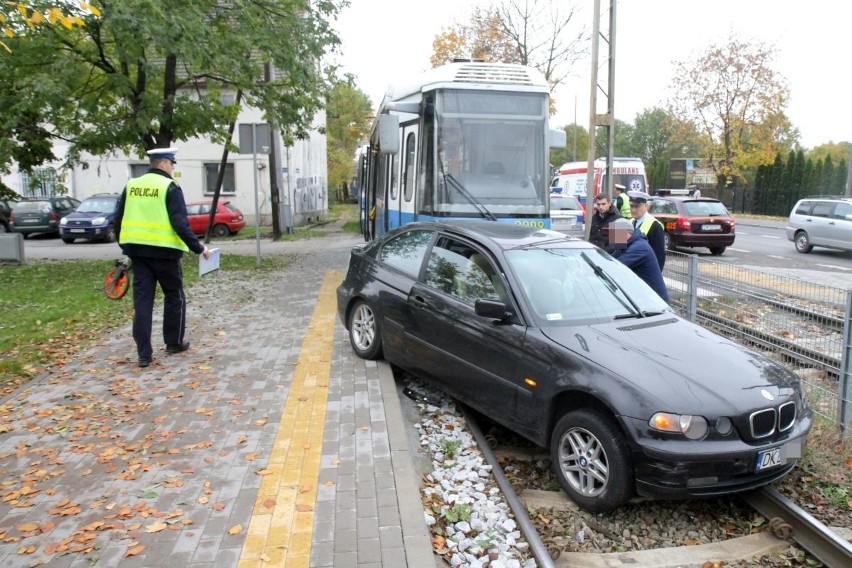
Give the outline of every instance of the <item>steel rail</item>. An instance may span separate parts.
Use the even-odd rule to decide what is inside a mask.
[[[845,540],[772,487],[766,487],[740,495],[748,504],[767,519],[779,518],[793,529],[791,537],[806,550],[830,568],[847,568],[852,566],[852,543]]]
[[[466,406],[459,404],[467,424],[488,464],[492,464],[492,472],[499,487],[509,506],[516,518],[519,527],[530,545],[530,549],[540,568],[555,568],[555,565],[537,530],[533,525],[522,503],[506,477],[489,444],[472,414]]]

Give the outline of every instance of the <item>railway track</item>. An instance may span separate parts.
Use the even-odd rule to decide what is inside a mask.
[[[767,293],[765,289],[737,281],[712,280],[702,276],[697,281],[700,298],[705,300],[703,307],[696,307],[695,314],[697,322],[729,337],[745,341],[753,345],[779,352],[792,361],[806,365],[817,365],[836,377],[841,364],[842,344],[832,345],[819,335],[843,333],[843,306],[819,301],[806,301],[800,298],[783,298]],[[751,321],[752,315],[759,308],[764,309],[769,308],[771,312],[762,316],[762,320],[775,322],[782,331],[761,329]],[[711,298],[719,296],[734,299],[735,304],[721,303]],[[818,333],[812,331],[817,325]],[[684,288],[687,283],[680,281]],[[817,336],[818,342],[811,336]]]
[[[829,568],[847,568],[852,566],[852,544],[772,488],[765,488],[739,496],[754,512],[767,521],[760,531],[716,542],[652,549],[602,553],[574,552],[542,537],[540,529],[541,519],[547,520],[546,514],[536,513],[539,519],[534,520],[527,512],[559,508],[581,512],[570,502],[562,491],[533,491],[525,499],[517,493],[501,467],[497,454],[505,456],[513,451],[501,448],[495,453],[493,447],[502,443],[499,436],[483,434],[475,413],[465,410],[464,416],[477,443],[488,463],[492,465],[495,478],[521,529],[539,566],[543,568],[588,568],[622,566],[653,566],[659,568],[686,566],[730,566],[747,565],[755,557],[778,556],[778,563],[769,566],[786,566],[785,559],[792,542]],[[684,515],[690,515],[691,502],[679,502],[684,510]],[[745,516],[742,522],[754,522],[753,517]],[[514,454],[530,454],[525,450],[518,450]],[[589,515],[585,521],[594,524]],[[733,522],[726,518],[719,523]]]

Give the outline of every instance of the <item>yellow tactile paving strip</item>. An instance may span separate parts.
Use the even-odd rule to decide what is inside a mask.
[[[262,481],[247,532],[238,567],[283,566],[290,568],[305,568],[309,566],[323,435],[324,430],[336,311],[336,288],[343,279],[343,271],[328,271],[324,277],[315,309],[304,340],[267,468],[268,472]]]

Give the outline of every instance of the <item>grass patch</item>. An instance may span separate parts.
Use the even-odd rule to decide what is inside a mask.
[[[61,363],[75,353],[131,320],[133,315],[132,290],[121,301],[108,300],[102,290],[102,281],[115,262],[108,260],[71,260],[67,261],[31,261],[19,266],[0,266],[0,312],[3,316],[0,320],[0,395],[4,395],[54,364]],[[249,278],[254,271],[268,271],[283,268],[290,257],[278,256],[262,259],[260,267],[256,267],[257,259],[251,256],[226,255],[221,258],[220,267],[221,271],[244,271]],[[197,257],[190,254],[183,258],[184,286],[189,287],[198,280]]]

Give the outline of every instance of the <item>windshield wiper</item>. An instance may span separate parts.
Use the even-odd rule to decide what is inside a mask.
[[[622,319],[632,317],[638,318],[645,317],[645,312],[642,311],[631,297],[599,266],[592,261],[584,252],[581,256],[587,264],[591,267],[593,271],[605,284],[607,288],[629,313],[615,316],[615,319]],[[622,296],[630,303],[625,303],[620,296]],[[621,295],[617,294],[621,291]]]
[[[475,207],[482,217],[492,221],[497,221],[496,217],[483,205],[477,201],[463,185],[450,174],[446,173],[444,177],[469,203]]]

